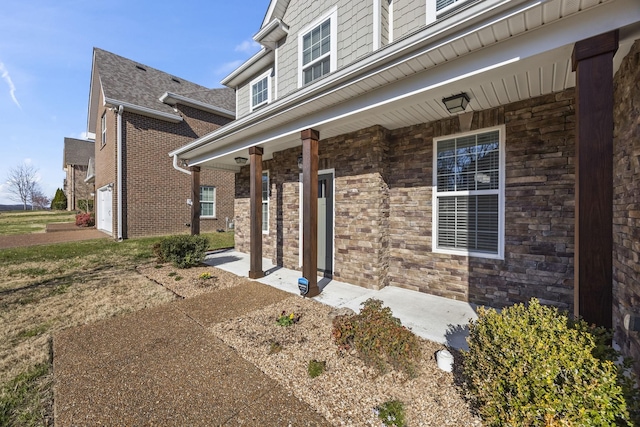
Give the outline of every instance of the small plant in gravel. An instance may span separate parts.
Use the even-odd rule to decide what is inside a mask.
[[[183,279],[183,277],[178,275],[174,277],[175,282],[176,281],[179,281]]]
[[[294,312],[289,313],[291,314],[286,314],[286,311],[282,311],[281,315],[280,316],[276,318],[276,323],[281,326],[290,326],[295,324],[299,322],[300,321],[300,317],[299,313],[297,316]]]
[[[270,355],[272,354],[279,353],[282,349],[283,348],[281,344],[277,341],[273,340],[270,340],[269,343],[269,350],[268,354]]]
[[[386,372],[388,364],[412,378],[417,375],[417,363],[421,356],[420,344],[417,336],[401,324],[400,320],[394,317],[389,307],[382,307],[382,301],[374,299],[369,299],[363,303],[360,313],[352,316],[337,316],[333,321],[332,335],[339,352],[345,352],[355,348],[359,357],[368,365],[374,367],[381,373]]]
[[[177,275],[177,272],[174,271],[169,273],[168,274],[169,277],[173,277]]]
[[[318,361],[315,359],[313,359],[309,361],[307,368],[308,375],[312,378],[315,378],[322,374],[326,369],[326,361]]]
[[[404,405],[401,401],[397,400],[389,400],[378,406],[374,410],[379,418],[385,426],[392,426],[403,427],[406,425],[405,418]]]
[[[210,272],[204,272],[199,275],[199,279],[203,280],[207,280],[212,278],[212,276]]]

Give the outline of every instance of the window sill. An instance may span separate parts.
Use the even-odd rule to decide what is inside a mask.
[[[500,254],[493,254],[481,252],[476,252],[460,250],[446,249],[441,248],[437,248],[432,250],[433,253],[453,255],[468,257],[489,259],[500,260],[504,261],[504,256]]]
[[[206,220],[217,220],[217,217],[215,216],[201,216],[199,217],[202,221],[203,219]]]

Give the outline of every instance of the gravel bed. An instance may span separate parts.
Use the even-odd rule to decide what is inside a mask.
[[[434,354],[445,346],[420,338],[423,356],[418,367],[418,377],[410,379],[400,372],[391,371],[381,375],[358,359],[355,353],[340,355],[331,338],[331,320],[335,312],[333,308],[306,298],[292,296],[280,302],[213,326],[208,330],[284,387],[275,393],[291,393],[313,407],[332,424],[338,426],[382,426],[373,409],[386,401],[396,399],[404,402],[408,426],[482,426],[480,418],[474,415],[454,374],[440,371]],[[242,284],[246,279],[213,267],[198,267],[184,270],[165,265],[157,266],[152,264],[138,268],[141,273],[183,297],[189,298],[205,293]],[[315,378],[309,378],[306,365],[313,359],[326,362],[326,372]],[[282,312],[300,315],[300,321],[295,325],[284,327],[277,324],[276,319]],[[213,277],[205,280],[199,277],[206,271]]]

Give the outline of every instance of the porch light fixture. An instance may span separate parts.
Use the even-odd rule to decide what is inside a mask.
[[[464,111],[466,107],[470,100],[469,96],[464,92],[447,98],[443,98],[442,101],[449,113],[456,113]]]
[[[303,156],[301,155],[299,155],[297,159],[298,168],[301,170],[303,169]]]
[[[184,159],[182,161],[182,167],[188,167],[189,163],[188,164],[188,160]]]
[[[239,165],[245,165],[247,163],[248,159],[243,157],[237,157],[233,160]]]

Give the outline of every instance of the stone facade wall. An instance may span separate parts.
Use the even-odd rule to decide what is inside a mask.
[[[539,300],[571,310],[573,303],[574,176],[574,126],[573,89],[507,105],[499,108],[474,113],[471,129],[478,130],[503,124],[506,131],[505,236],[505,260],[498,260],[432,253],[433,138],[460,132],[458,117],[390,131],[378,126],[319,141],[319,170],[335,169],[335,232],[334,278],[376,290],[389,284],[450,298],[497,306],[526,301],[535,295]],[[299,172],[297,164],[300,147],[278,153],[262,167],[270,172],[271,185],[269,234],[263,238],[263,255],[288,268],[299,269]],[[236,177],[236,246],[239,251],[249,252],[248,212],[249,168],[245,167]]]
[[[626,355],[633,357],[636,362],[636,373],[640,371],[640,332],[626,331],[623,325],[623,319],[626,314],[640,315],[640,39],[634,45],[623,61],[615,76],[614,85],[614,164],[613,257],[613,312],[614,338]]]
[[[179,110],[183,118],[183,122],[173,123],[140,115],[127,111],[123,113],[122,137],[123,141],[123,237],[128,238],[189,232],[190,214],[190,206],[186,202],[191,196],[191,176],[173,168],[172,160],[167,154],[171,151],[227,123],[229,119],[179,104]],[[216,218],[201,219],[201,232],[209,232],[226,228],[226,218],[233,219],[234,176],[232,172],[207,170],[203,169],[200,177],[201,185],[216,186]],[[96,159],[96,181],[98,178],[98,159]],[[113,210],[114,223],[117,218],[115,205]],[[117,199],[114,191],[114,204]]]

